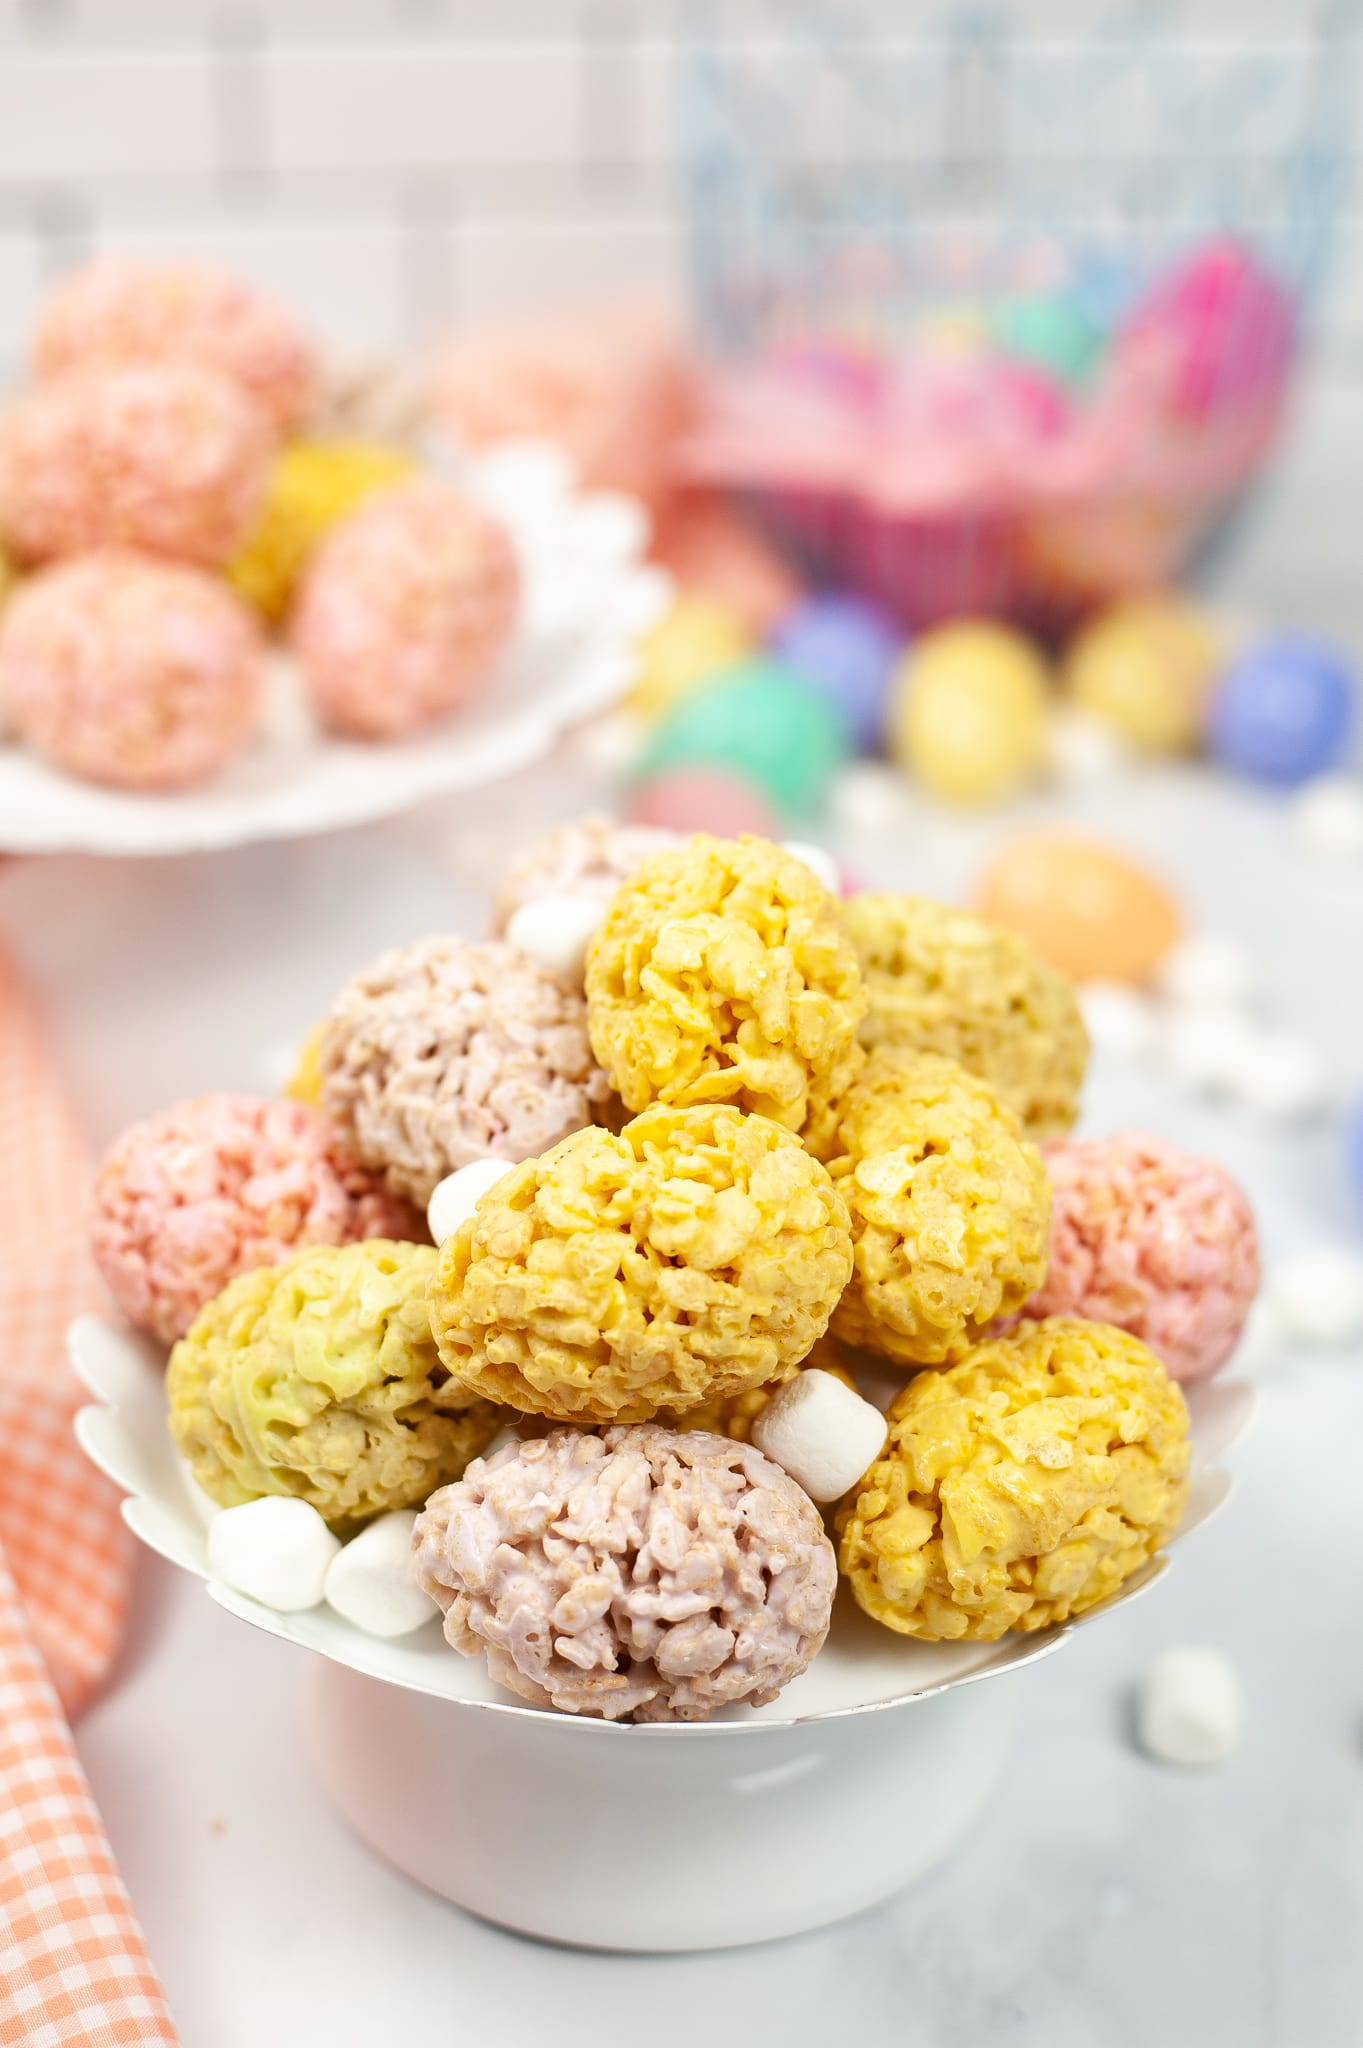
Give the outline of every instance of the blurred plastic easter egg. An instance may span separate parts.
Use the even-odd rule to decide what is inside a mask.
[[[1059,293],[1013,298],[1002,302],[991,322],[994,339],[1011,354],[1034,363],[1067,385],[1081,385],[1092,373],[1102,347],[1102,335],[1085,308],[1075,298]]]
[[[1339,651],[1306,639],[1279,637],[1261,642],[1231,663],[1211,701],[1206,734],[1210,751],[1223,765],[1255,779],[1282,786],[1293,787],[1336,766],[1348,740],[1354,720],[1355,682]]]
[[[780,838],[782,827],[765,799],[739,776],[722,770],[702,766],[669,770],[637,783],[626,806],[629,822],[685,832],[705,831],[728,839],[747,833],[773,839]]]
[[[683,591],[639,645],[637,679],[629,700],[630,707],[646,717],[661,715],[686,691],[743,658],[752,648],[752,635],[739,612],[708,593]]]
[[[888,726],[889,747],[900,766],[938,797],[960,802],[987,802],[1011,796],[1041,769],[1046,747],[1047,669],[1039,652],[1023,634],[993,622],[967,621],[940,627],[918,640],[897,671],[892,687]]]
[[[1101,614],[1078,632],[1066,652],[1061,678],[1076,706],[1108,723],[1134,746],[1152,752],[1177,752],[1193,747],[1202,730],[1208,700],[1224,653],[1217,635],[1201,612],[1175,596],[1131,599]]]
[[[1182,931],[1179,907],[1162,883],[1146,869],[1103,841],[1057,832],[1031,834],[1008,841],[989,864],[979,883],[976,902],[984,918],[1019,932],[1055,967],[1076,980],[1141,984],[1150,981]]]
[[[903,633],[878,607],[856,596],[832,593],[809,596],[781,621],[770,639],[771,652],[828,697],[840,712],[862,752],[874,751],[880,743],[891,676],[903,646]]]
[[[723,671],[709,682],[687,692],[657,724],[645,744],[638,771],[641,780],[675,768],[702,766],[731,774],[753,785],[772,804],[789,815],[805,814],[820,807],[831,779],[851,750],[847,724],[825,695],[788,667],[772,659],[754,658]]]

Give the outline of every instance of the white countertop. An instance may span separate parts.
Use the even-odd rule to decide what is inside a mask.
[[[113,1687],[80,1727],[80,1748],[189,2048],[333,2048],[410,2039],[597,2048],[613,2031],[658,2045],[850,2038],[862,2048],[981,2048],[1044,2041],[1048,2048],[1355,2048],[1363,2005],[1363,1359],[1319,1355],[1263,1367],[1263,1407],[1252,1438],[1232,1454],[1241,1490],[1152,1593],[1016,1679],[1022,1726],[1011,1769],[993,1806],[942,1871],[858,1920],[778,1946],[670,1959],[597,1955],[536,1945],[469,1919],[390,1872],[345,1832],[312,1779],[302,1729],[308,1659],[217,1611],[196,1584],[142,1554],[130,1638]],[[441,925],[478,930],[495,853],[582,804],[581,782],[546,774],[465,807],[440,856],[433,821],[172,864],[27,862],[0,873],[0,924],[37,986],[94,1142],[175,1096],[214,1087],[267,1087],[270,1049],[297,1039],[346,974],[383,946]],[[1363,1088],[1363,877],[1317,866],[1296,850],[1276,802],[1190,770],[1086,797],[1089,820],[1160,859],[1204,928],[1236,931],[1259,947],[1273,1015],[1314,1038],[1346,1088]],[[1085,1129],[1140,1122],[1224,1157],[1255,1196],[1269,1258],[1323,1237],[1363,1239],[1363,1210],[1350,1206],[1334,1127],[1268,1132],[1176,1095],[1157,1078],[1098,1068],[1088,1095]],[[1241,1668],[1249,1712],[1242,1750],[1221,1770],[1181,1774],[1144,1760],[1129,1740],[1130,1689],[1155,1649],[1176,1642],[1219,1644]],[[895,843],[844,851],[874,881],[954,893],[1021,813],[968,825],[923,817]]]

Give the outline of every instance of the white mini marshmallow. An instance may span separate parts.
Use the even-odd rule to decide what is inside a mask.
[[[433,1242],[439,1245],[452,1235],[465,1218],[473,1213],[479,1200],[512,1169],[510,1162],[494,1159],[473,1161],[441,1180],[433,1190],[427,1209],[427,1223]]]
[[[1328,1345],[1346,1344],[1363,1335],[1363,1257],[1347,1248],[1325,1245],[1298,1253],[1272,1267],[1266,1296],[1290,1338]]]
[[[606,913],[607,905],[602,899],[574,893],[537,898],[519,907],[508,922],[505,937],[509,944],[570,985],[580,988],[584,979],[588,946]]]
[[[888,833],[901,833],[911,822],[914,802],[907,782],[899,772],[882,762],[854,761],[843,767],[833,779],[828,798],[828,818],[838,832],[864,839],[874,839]]]
[[[1050,720],[1047,737],[1047,766],[1052,778],[1064,785],[1082,786],[1111,778],[1129,760],[1129,750],[1115,729],[1104,720],[1083,711],[1061,709]]]
[[[1235,1668],[1221,1652],[1204,1646],[1168,1649],[1156,1658],[1144,1675],[1139,1698],[1138,1731],[1142,1749],[1158,1760],[1189,1766],[1207,1765],[1224,1761],[1237,1746],[1242,1720],[1241,1692]]]
[[[754,1422],[751,1439],[763,1454],[779,1465],[817,1502],[836,1501],[852,1487],[877,1457],[886,1442],[887,1425],[880,1411],[829,1373],[813,1367],[797,1375],[775,1393]]]
[[[1085,983],[1077,992],[1080,1009],[1094,1050],[1124,1061],[1138,1061],[1149,1054],[1155,1042],[1157,1025],[1154,1009],[1148,998],[1126,984],[1110,982]]]
[[[1230,1091],[1238,1101],[1264,1117],[1287,1121],[1305,1118],[1322,1109],[1328,1091],[1323,1063],[1312,1045],[1288,1033],[1254,1031],[1233,1062]]]
[[[1259,1036],[1251,1020],[1238,1010],[1216,1007],[1176,1010],[1167,1020],[1156,1042],[1159,1055],[1174,1078],[1185,1086],[1205,1093],[1228,1095],[1236,1091],[1242,1067],[1252,1053]]]
[[[229,1587],[279,1612],[294,1612],[314,1607],[322,1600],[328,1568],[342,1547],[319,1514],[310,1504],[293,1497],[267,1496],[219,1512],[210,1524],[206,1538],[211,1571]]]
[[[1234,1006],[1243,1002],[1252,990],[1255,979],[1254,960],[1250,948],[1231,935],[1210,933],[1189,936],[1174,947],[1160,966],[1159,989],[1169,1002],[1182,1006]]]
[[[393,1639],[413,1632],[439,1611],[416,1581],[412,1540],[416,1511],[398,1510],[377,1517],[341,1548],[326,1574],[325,1597],[329,1607],[369,1635]]]
[[[1293,821],[1304,844],[1313,852],[1343,860],[1363,860],[1363,781],[1345,776],[1323,776],[1307,784],[1292,800]]]
[[[784,850],[810,868],[825,889],[836,896],[841,893],[841,870],[834,856],[826,849],[813,843],[796,840],[781,841]]]

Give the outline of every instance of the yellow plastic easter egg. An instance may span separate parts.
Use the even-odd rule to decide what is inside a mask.
[[[1195,744],[1202,727],[1206,703],[1225,654],[1218,636],[1203,614],[1179,598],[1166,596],[1134,599],[1111,608],[1078,632],[1066,653],[1061,678],[1076,704],[1112,726],[1135,747],[1152,752],[1182,752]]]
[[[1120,981],[1141,984],[1150,980],[1182,931],[1180,908],[1163,884],[1145,868],[1101,840],[1063,832],[1039,832],[1012,839],[997,853],[978,883],[976,901],[982,917],[1020,933],[1049,963],[1076,981]]]
[[[937,796],[952,801],[981,804],[1011,796],[1039,771],[1044,751],[1048,669],[1039,651],[1022,633],[988,621],[963,621],[936,629],[915,641],[892,684],[888,730],[889,747],[902,768]]]
[[[741,615],[734,608],[700,591],[682,592],[639,646],[636,684],[628,701],[632,709],[649,719],[661,714],[686,691],[743,658],[753,649],[753,636]]]

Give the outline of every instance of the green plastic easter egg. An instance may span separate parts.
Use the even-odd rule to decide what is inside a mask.
[[[735,664],[683,696],[655,727],[646,744],[637,771],[641,777],[688,765],[702,764],[729,769],[761,789],[778,808],[790,815],[818,809],[833,775],[851,751],[851,738],[843,719],[827,698],[792,670],[773,660],[757,658]]]
[[[1042,367],[1063,383],[1076,386],[1085,382],[1094,369],[1102,344],[1102,336],[1080,306],[1069,298],[1057,295],[1019,298],[1006,301],[996,310],[991,323],[995,339],[1010,353]]]

